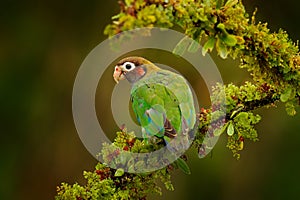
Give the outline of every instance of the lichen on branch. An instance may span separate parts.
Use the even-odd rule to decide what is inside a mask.
[[[215,49],[220,57],[225,58],[230,57],[240,60],[240,67],[246,69],[253,76],[253,83],[257,85],[266,84],[274,87],[274,95],[279,96],[281,101],[286,103],[288,114],[292,115],[296,114],[295,108],[298,104],[300,93],[300,58],[298,45],[291,40],[286,32],[282,30],[272,33],[267,26],[267,23],[256,22],[255,17],[255,12],[251,17],[246,12],[241,0],[204,0],[200,1],[192,0],[127,0],[125,1],[119,1],[121,8],[121,12],[117,15],[113,17],[113,23],[107,26],[105,30],[105,34],[112,36],[120,32],[142,27],[158,27],[171,28],[176,25],[181,27],[184,33],[196,41],[204,43],[202,50],[203,55]]]
[[[240,60],[239,66],[249,72],[254,80],[245,83],[240,87],[232,84],[224,85],[217,84],[213,89],[211,99],[213,103],[210,108],[202,108],[198,116],[199,123],[192,146],[196,148],[200,154],[205,152],[203,141],[206,136],[214,137],[222,134],[228,137],[227,147],[233,152],[234,157],[238,158],[246,140],[258,141],[258,134],[254,126],[260,121],[261,117],[253,112],[257,109],[263,107],[271,107],[280,102],[285,103],[287,113],[294,116],[300,100],[300,58],[298,44],[293,42],[285,31],[271,32],[266,23],[256,22],[255,17],[255,11],[252,16],[246,12],[241,0],[126,0],[119,1],[120,13],[112,17],[113,22],[104,31],[106,35],[113,36],[121,32],[142,27],[159,27],[170,28],[179,26],[185,34],[203,45],[202,55],[215,50],[221,58],[225,59],[229,57]],[[168,190],[174,190],[170,179],[172,172],[178,168],[189,174],[189,169],[184,162],[170,164],[164,168],[150,173],[138,174],[125,173],[121,161],[115,164],[117,169],[113,169],[104,164],[98,164],[93,172],[84,172],[84,176],[87,180],[87,184],[83,186],[77,184],[71,185],[63,183],[57,189],[56,200],[107,199],[145,199],[151,193],[161,194],[161,189],[156,182],[160,179]],[[124,129],[118,132],[114,144],[105,146],[101,151],[107,164],[119,156],[118,149],[131,152],[147,152],[151,149],[159,148],[159,144],[145,144],[143,140],[136,138],[134,134]],[[219,95],[220,91],[225,92],[225,104],[217,103],[222,101]]]
[[[183,32],[197,42],[204,44],[202,50],[203,55],[216,49],[219,56],[225,59],[229,57],[240,60],[239,67],[246,69],[252,75],[253,83],[246,82],[243,86],[237,87],[231,84],[223,88],[226,94],[227,121],[231,111],[236,106],[237,96],[240,98],[238,104],[244,107],[241,111],[248,112],[264,106],[269,107],[280,101],[285,103],[288,115],[295,115],[299,104],[300,94],[300,58],[298,45],[288,38],[288,34],[282,30],[272,33],[267,26],[267,23],[256,22],[255,17],[256,9],[251,17],[245,10],[241,0],[204,0],[200,1],[192,0],[128,0],[124,2],[119,0],[121,7],[121,13],[113,17],[113,23],[106,27],[105,33],[110,36],[125,31],[141,27],[158,27],[171,28],[175,26],[181,27]],[[181,50],[184,48],[177,48]]]
[[[96,166],[94,171],[90,172],[83,172],[84,177],[87,181],[87,185],[81,186],[76,183],[71,185],[64,183],[57,187],[57,193],[56,200],[94,200],[101,199],[105,200],[136,199],[144,200],[148,194],[161,194],[162,190],[158,183],[162,182],[167,190],[175,190],[171,182],[171,173],[179,167],[175,164],[171,164],[162,169],[147,173],[139,173],[137,174],[125,172],[121,167],[122,165],[122,161],[117,159],[120,157],[120,147],[125,151],[135,152],[139,152],[143,151],[147,152],[150,145],[143,145],[143,141],[137,138],[132,132],[128,133],[126,129],[122,129],[121,131],[117,132],[117,136],[113,144],[107,145],[102,149],[101,153],[106,164],[98,163]],[[119,169],[115,169],[108,167],[108,163],[112,166],[112,160]],[[134,167],[141,167],[139,166],[131,166]],[[140,164],[138,161],[136,165]]]

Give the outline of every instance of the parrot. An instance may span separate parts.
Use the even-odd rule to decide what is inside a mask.
[[[130,97],[134,114],[141,128],[143,138],[146,140],[154,136],[163,139],[163,140],[170,151],[176,151],[181,153],[186,150],[191,145],[189,133],[194,129],[196,122],[196,112],[192,93],[189,84],[183,76],[174,72],[160,68],[150,61],[142,57],[134,56],[121,59],[114,68],[113,77],[117,84],[122,80],[126,79],[131,85]]]

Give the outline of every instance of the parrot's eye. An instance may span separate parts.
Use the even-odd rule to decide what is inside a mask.
[[[130,62],[125,62],[123,65],[124,68],[129,71],[135,68],[135,64]]]

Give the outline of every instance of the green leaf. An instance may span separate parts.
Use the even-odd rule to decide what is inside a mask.
[[[280,96],[280,100],[283,102],[287,102],[290,97],[292,93],[292,89],[293,88],[289,87],[284,91],[283,92]]]
[[[184,54],[191,42],[191,39],[188,37],[183,37],[185,38],[181,39],[173,50],[173,53],[177,55],[182,56]]]
[[[234,126],[232,122],[230,122],[227,129],[227,133],[230,137],[231,136],[234,134]]]
[[[191,174],[190,168],[189,167],[185,161],[183,159],[179,158],[175,161],[178,167],[179,168],[186,174]]]
[[[226,129],[229,123],[224,124],[221,128],[216,129],[214,132],[214,136],[220,136]]]
[[[217,26],[217,28],[221,30],[222,32],[226,32],[227,34],[226,28],[225,30],[225,25],[223,23],[219,23]]]
[[[225,5],[225,7],[231,7],[238,3],[238,0],[228,0]]]
[[[239,114],[235,117],[237,118],[242,119],[248,119],[249,115],[249,113],[247,112],[242,112],[238,113]]]
[[[228,52],[227,48],[224,44],[220,39],[221,38],[218,38],[216,44],[216,49],[221,58],[226,59],[229,52]]]
[[[123,16],[123,13],[120,13],[111,17],[112,20],[119,19],[122,14]]]
[[[286,111],[288,115],[292,116],[296,115],[296,111],[294,103],[291,101],[290,101],[286,103],[285,108],[286,106]]]
[[[204,45],[202,49],[202,55],[205,56],[205,54],[209,51],[211,52],[213,50],[216,40],[216,38],[212,37],[210,37],[206,43]]]
[[[237,37],[236,39],[235,35],[229,34],[226,30],[225,25],[223,23],[219,23],[217,26],[217,28],[221,30],[222,33],[220,33],[219,37],[222,41],[223,42],[227,45],[230,46],[235,46],[237,43]]]
[[[235,36],[230,34],[226,34],[225,37],[222,38],[222,40],[226,45],[231,46],[235,46],[237,44],[237,40]]]
[[[114,175],[115,177],[119,177],[124,175],[124,169],[120,168],[118,168],[115,173]]]

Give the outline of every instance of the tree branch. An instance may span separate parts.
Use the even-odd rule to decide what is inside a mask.
[[[113,23],[106,27],[105,34],[112,36],[118,33],[140,27],[160,27],[171,28],[175,25],[180,26],[187,35],[199,42],[204,42],[202,54],[209,52],[215,49],[220,57],[225,58],[231,57],[241,59],[240,67],[246,69],[252,75],[253,83],[247,82],[239,87],[232,84],[216,86],[211,97],[213,104],[211,108],[206,109],[202,108],[199,114],[199,124],[193,144],[199,151],[203,149],[203,141],[205,137],[216,137],[226,132],[228,137],[227,147],[232,151],[234,156],[239,158],[239,151],[243,149],[245,139],[256,141],[258,136],[254,127],[260,120],[260,116],[251,112],[259,108],[271,106],[280,101],[286,104],[287,113],[291,115],[297,114],[295,108],[299,105],[300,87],[300,58],[298,46],[290,40],[286,32],[280,29],[277,33],[271,33],[266,24],[255,22],[255,11],[252,17],[248,17],[241,0],[202,0],[125,0],[119,1],[120,13],[113,17]],[[162,193],[156,182],[160,178],[168,190],[174,190],[170,180],[171,171],[179,167],[174,163],[160,170],[144,174],[131,174],[109,168],[105,165],[99,163],[94,172],[85,172],[84,175],[87,180],[87,184],[83,186],[76,184],[70,185],[63,183],[57,190],[56,200],[121,199],[145,199],[149,193]],[[133,133],[123,130],[117,134],[114,145],[126,151],[148,150],[147,145],[135,137]],[[101,150],[106,159],[110,159],[119,155],[116,148],[109,145]],[[214,102],[220,102],[219,91],[224,91],[226,96],[225,104],[222,105]],[[218,118],[224,113],[226,118]]]

